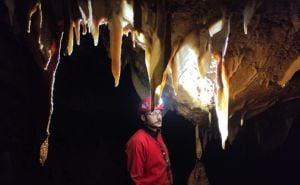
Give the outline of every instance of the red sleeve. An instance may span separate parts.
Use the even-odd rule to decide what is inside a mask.
[[[144,148],[143,144],[140,141],[136,140],[131,140],[127,145],[126,151],[127,157],[127,164],[130,175],[132,179],[135,183],[137,185],[142,185],[144,174],[144,167],[145,161]]]

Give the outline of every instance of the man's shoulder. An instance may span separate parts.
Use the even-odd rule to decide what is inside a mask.
[[[142,129],[140,129],[136,131],[131,137],[131,139],[137,139],[144,138],[146,136],[146,132]]]
[[[140,129],[136,131],[131,137],[128,141],[127,143],[140,143],[144,142],[146,135],[147,137],[146,133],[147,134],[143,129]]]

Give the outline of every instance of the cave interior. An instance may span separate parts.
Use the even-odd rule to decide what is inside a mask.
[[[0,1],[0,72],[1,99],[0,120],[0,185],[92,185],[96,184],[111,185],[122,185],[133,184],[126,168],[125,146],[128,139],[138,128],[137,108],[141,97],[141,91],[154,89],[163,81],[162,68],[167,71],[166,65],[158,66],[148,80],[157,86],[139,86],[142,90],[137,89],[136,81],[132,79],[133,69],[139,72],[142,83],[146,74],[138,65],[147,54],[139,48],[132,48],[132,34],[122,36],[123,42],[120,57],[120,71],[119,78],[111,68],[113,61],[110,40],[110,27],[105,24],[99,26],[100,34],[97,46],[94,45],[95,37],[91,32],[83,35],[81,31],[80,45],[72,44],[72,52],[66,43],[64,48],[57,48],[61,53],[65,49],[66,53],[60,55],[59,61],[51,61],[48,71],[41,67],[47,57],[43,50],[39,50],[36,35],[40,33],[34,29],[30,34],[26,29],[27,20],[23,17],[36,3],[50,5],[43,1],[34,1],[22,2]],[[200,124],[201,128],[200,133],[203,150],[201,161],[205,167],[206,175],[211,185],[227,184],[242,185],[295,185],[300,184],[298,169],[300,165],[300,117],[299,113],[300,107],[300,59],[300,28],[300,2],[291,0],[286,2],[278,0],[272,2],[253,0],[257,13],[249,24],[248,33],[249,37],[244,37],[244,29],[235,32],[238,22],[234,22],[240,14],[232,14],[231,32],[225,60],[230,84],[228,111],[228,138],[224,144],[218,122],[221,118],[215,109],[217,103],[199,106],[181,90],[182,86],[178,85],[177,96],[173,92],[176,88],[169,79],[173,74],[168,74],[165,87],[168,91],[162,92],[167,105],[167,110],[164,115],[162,133],[169,150],[174,178],[174,185],[187,184],[188,178],[196,163],[195,144],[195,124]],[[194,18],[195,14],[191,15],[183,13],[189,7],[196,5],[198,1],[188,0],[177,0],[173,2],[167,1],[173,15],[178,16],[180,20],[171,22],[171,26],[182,24],[180,18]],[[40,164],[40,148],[47,136],[47,125],[50,133],[47,158],[44,164]],[[233,11],[243,5],[242,1],[231,2],[214,0],[204,5],[209,6],[217,2]],[[60,32],[58,27],[51,26],[56,19],[43,16],[54,36],[59,42],[59,36],[54,31]],[[296,18],[285,18],[286,6],[289,15],[296,10]],[[212,22],[220,15],[213,10],[209,13]],[[140,25],[136,26],[138,31],[146,33],[142,20]],[[137,1],[144,9],[151,1]],[[193,31],[183,31],[187,38],[193,37]],[[51,96],[53,105],[49,124],[49,109]],[[177,40],[174,36],[170,45],[172,51]],[[33,15],[32,27],[39,25],[33,20],[40,20]],[[215,42],[220,43],[224,35],[217,36]],[[98,1],[110,7],[110,1]],[[167,52],[167,45],[162,45],[160,49]],[[174,61],[180,67],[180,60],[175,57]],[[237,65],[236,55],[242,58]],[[157,0],[155,8],[162,6]],[[173,35],[184,35],[179,33],[172,31]],[[53,44],[45,41],[51,49]],[[238,44],[229,45],[231,40]],[[46,16],[50,11],[45,8]],[[51,90],[54,75],[55,81]],[[157,54],[150,52],[150,56]],[[260,54],[264,56],[257,59]]]

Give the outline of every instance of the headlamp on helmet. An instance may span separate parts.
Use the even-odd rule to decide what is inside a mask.
[[[141,101],[139,108],[139,112],[142,113],[146,113],[151,111],[151,97],[149,96],[145,98]],[[160,99],[159,103],[154,109],[163,111],[164,109],[164,107],[162,99]]]

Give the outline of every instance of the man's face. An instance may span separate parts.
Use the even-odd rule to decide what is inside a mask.
[[[142,116],[142,119],[147,125],[151,127],[160,128],[162,125],[162,111],[158,109],[156,109],[151,112],[151,111],[148,112],[143,115],[144,116],[144,120]]]

